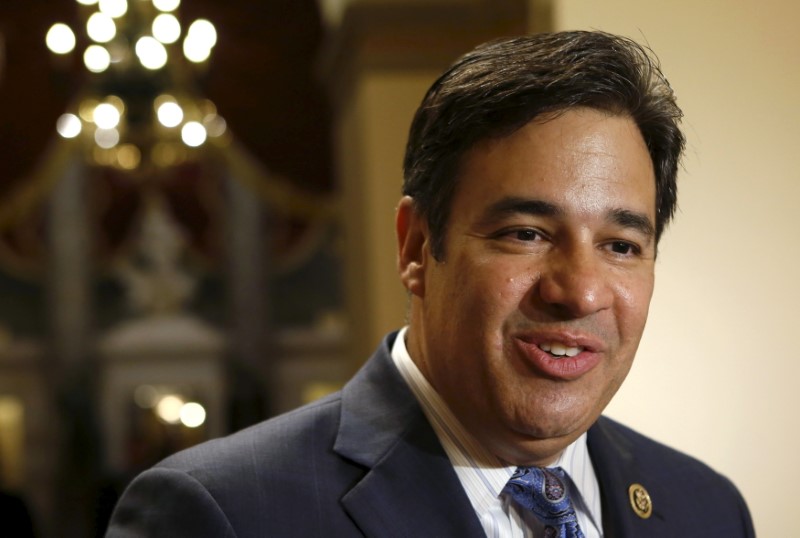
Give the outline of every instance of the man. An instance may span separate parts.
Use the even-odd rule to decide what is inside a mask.
[[[410,296],[409,326],[387,338],[366,365],[340,393],[237,434],[178,454],[136,479],[120,501],[108,534],[113,536],[389,536],[737,537],[754,535],[747,507],[734,485],[703,464],[644,437],[600,415],[629,370],[647,318],[658,241],[675,208],[677,168],[684,143],[673,93],[648,52],[629,40],[597,32],[569,32],[526,37],[486,44],[458,60],[429,90],[413,121],[405,161],[404,194],[396,213],[399,275]]]

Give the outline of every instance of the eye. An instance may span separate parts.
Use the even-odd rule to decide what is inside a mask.
[[[637,255],[642,251],[636,245],[623,241],[614,241],[608,244],[609,248],[613,253],[623,255]]]
[[[509,232],[510,236],[517,240],[526,242],[533,241],[541,238],[541,234],[537,230],[531,229],[519,229]]]
[[[537,227],[524,224],[517,224],[498,229],[486,237],[492,240],[495,247],[507,252],[516,253],[529,253],[534,251],[538,251],[550,243],[550,236],[539,228]]]

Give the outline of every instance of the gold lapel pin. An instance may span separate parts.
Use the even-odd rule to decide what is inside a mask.
[[[649,493],[641,484],[635,483],[630,485],[628,489],[630,504],[636,515],[643,519],[649,518],[652,514],[652,502]]]

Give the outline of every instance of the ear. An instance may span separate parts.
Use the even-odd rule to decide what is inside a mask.
[[[396,213],[396,232],[398,244],[398,269],[402,283],[409,292],[420,297],[424,297],[425,287],[424,275],[425,271],[425,262],[429,259],[428,244],[429,233],[426,220],[416,210],[413,198],[404,195],[400,200]]]

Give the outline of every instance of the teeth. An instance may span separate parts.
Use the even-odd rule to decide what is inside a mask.
[[[564,356],[573,357],[582,352],[584,348],[580,346],[576,347],[569,347],[557,342],[551,342],[547,343],[540,343],[539,345],[540,349],[549,353],[554,356]]]

